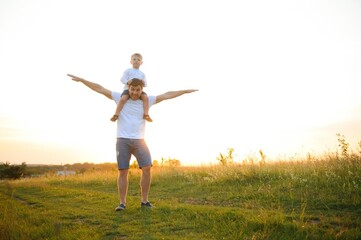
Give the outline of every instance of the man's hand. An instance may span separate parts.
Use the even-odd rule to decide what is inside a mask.
[[[156,103],[158,103],[165,100],[171,99],[177,97],[178,97],[184,94],[191,93],[198,91],[198,89],[185,89],[187,90],[171,91],[167,92],[163,94],[156,96]]]
[[[186,93],[192,93],[196,91],[198,91],[198,89],[188,89],[183,91]]]
[[[71,77],[72,80],[78,82],[84,79],[81,78],[71,74],[66,74],[70,77]]]
[[[71,74],[66,74],[74,81],[79,82],[83,84],[94,91],[103,95],[110,99],[112,99],[112,96],[111,91],[96,83],[88,81],[84,79]]]

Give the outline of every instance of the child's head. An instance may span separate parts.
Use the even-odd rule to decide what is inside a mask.
[[[131,57],[130,63],[132,64],[133,68],[139,69],[137,68],[141,67],[139,66],[142,65],[143,61],[142,55],[139,53],[134,53]]]
[[[131,56],[131,60],[133,57],[137,57],[141,59],[142,59],[142,55],[139,53],[135,53]]]

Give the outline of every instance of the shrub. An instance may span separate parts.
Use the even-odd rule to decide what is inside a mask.
[[[7,162],[5,163],[0,163],[0,179],[18,179],[25,175],[26,169],[26,165],[24,161],[21,165],[9,165],[11,164]]]

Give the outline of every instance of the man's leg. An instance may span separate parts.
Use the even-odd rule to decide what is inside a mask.
[[[141,185],[141,194],[143,204],[148,202],[148,196],[150,188],[151,180],[151,166],[145,166],[147,167],[142,167],[142,173],[140,185]]]
[[[119,198],[120,204],[116,209],[116,211],[122,210],[125,208],[128,189],[128,179],[129,165],[129,161],[131,157],[131,151],[129,145],[128,147],[129,141],[129,139],[119,138],[118,137],[116,144],[116,152],[118,169],[118,177],[117,181]]]
[[[126,205],[126,199],[128,188],[128,169],[122,169],[124,170],[119,170],[118,175],[118,191],[120,200],[120,204],[122,204]]]
[[[135,149],[134,154],[142,171],[141,182],[140,180],[141,194],[141,202],[142,202],[141,206],[149,207],[153,207],[148,201],[148,196],[150,188],[151,180],[151,170],[152,162],[150,152],[144,139],[138,139],[140,140],[134,141],[134,143]]]

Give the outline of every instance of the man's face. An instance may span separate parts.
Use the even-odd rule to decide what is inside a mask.
[[[134,100],[135,100],[139,99],[143,90],[141,86],[140,85],[136,86],[134,86],[130,85],[128,91],[129,89],[129,94],[131,99]]]

